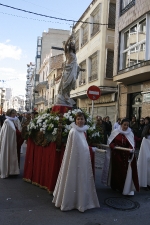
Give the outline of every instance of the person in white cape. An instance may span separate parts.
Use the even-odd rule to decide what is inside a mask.
[[[78,209],[80,212],[84,212],[85,210],[93,208],[100,207],[99,202],[97,196],[92,168],[89,148],[88,144],[86,140],[85,133],[88,128],[85,124],[85,117],[82,112],[78,112],[75,118],[75,123],[71,124],[72,128],[69,133],[68,137],[65,151],[61,166],[53,194],[54,198],[53,199],[53,203],[55,203],[55,206],[60,208],[62,211],[66,211],[74,209]]]
[[[139,183],[140,187],[144,187],[146,191],[150,189],[150,125],[148,125],[145,130],[144,136],[142,141],[139,153],[137,165],[138,169]]]
[[[20,173],[19,169],[17,151],[17,142],[16,133],[15,122],[17,125],[17,121],[18,119],[16,116],[15,118],[16,112],[14,109],[9,109],[6,114],[6,120],[5,120],[0,132],[0,177],[2,178],[6,178],[10,175],[17,175]]]
[[[107,152],[103,168],[102,175],[102,183],[103,183],[109,186],[114,190],[120,191],[123,195],[134,195],[134,192],[135,188],[138,192],[139,191],[139,187],[137,170],[136,159],[134,152],[134,136],[130,128],[129,127],[129,123],[128,119],[123,119],[120,126],[112,132],[108,140],[108,144],[110,147]],[[123,150],[118,150],[114,148],[116,147],[121,147],[130,149],[132,149],[127,151]]]

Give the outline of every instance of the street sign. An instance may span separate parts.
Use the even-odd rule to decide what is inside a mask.
[[[96,100],[101,96],[101,92],[99,87],[92,85],[94,86],[90,86],[87,91],[87,95],[89,99],[90,98],[92,100]]]

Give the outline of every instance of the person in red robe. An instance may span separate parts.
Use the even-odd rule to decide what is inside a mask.
[[[112,132],[108,140],[108,143],[110,147],[111,151],[110,161],[109,168],[109,176],[108,174],[109,180],[109,184],[113,190],[116,190],[122,192],[122,194],[127,195],[134,195],[134,190],[140,191],[139,190],[139,186],[137,168],[136,158],[134,152],[134,145],[135,147],[134,140],[134,135],[129,127],[129,120],[127,119],[123,119],[120,126]],[[118,150],[114,148],[116,147],[121,147],[130,149],[132,149],[128,151],[122,150]]]

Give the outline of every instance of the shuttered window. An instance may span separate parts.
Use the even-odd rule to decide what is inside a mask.
[[[80,64],[80,68],[85,69],[85,71],[80,73],[79,80],[79,86],[81,86],[85,84],[86,84],[86,73],[87,75],[86,70],[86,61],[85,61]]]
[[[91,72],[89,77],[89,81],[90,81],[94,80],[98,78],[98,74],[97,76],[98,71],[96,70],[98,70],[97,61],[98,60],[97,57],[97,53],[93,54],[90,58],[91,62],[91,71],[89,72]]]
[[[79,29],[75,34],[75,50],[78,51],[79,49]]]
[[[116,4],[110,3],[109,8],[109,17],[108,28],[115,29],[115,22],[116,8]]]
[[[113,66],[114,56],[114,52],[113,51],[109,51],[108,49],[107,54],[107,58],[106,73],[106,78],[113,78]]]
[[[89,25],[85,23],[84,23],[82,27],[82,41],[81,46],[82,46],[87,43],[88,39],[88,33]]]
[[[93,22],[92,28],[91,37],[95,35],[100,29],[100,24],[99,26],[100,20],[100,8],[101,4],[99,4],[94,10],[91,15],[92,22]]]

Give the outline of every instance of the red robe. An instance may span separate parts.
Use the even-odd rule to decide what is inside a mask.
[[[128,161],[132,156],[133,153],[128,152],[130,151],[117,150],[113,148],[116,146],[118,146],[126,148],[133,148],[124,134],[118,134],[113,140],[110,144],[110,147],[112,151],[111,156],[112,161],[111,180],[111,188],[115,190],[118,190],[122,192],[124,187],[126,177],[128,168]],[[134,154],[134,157],[131,163],[132,171],[132,177],[134,185],[137,191],[139,191],[139,187],[137,170],[136,159]]]

